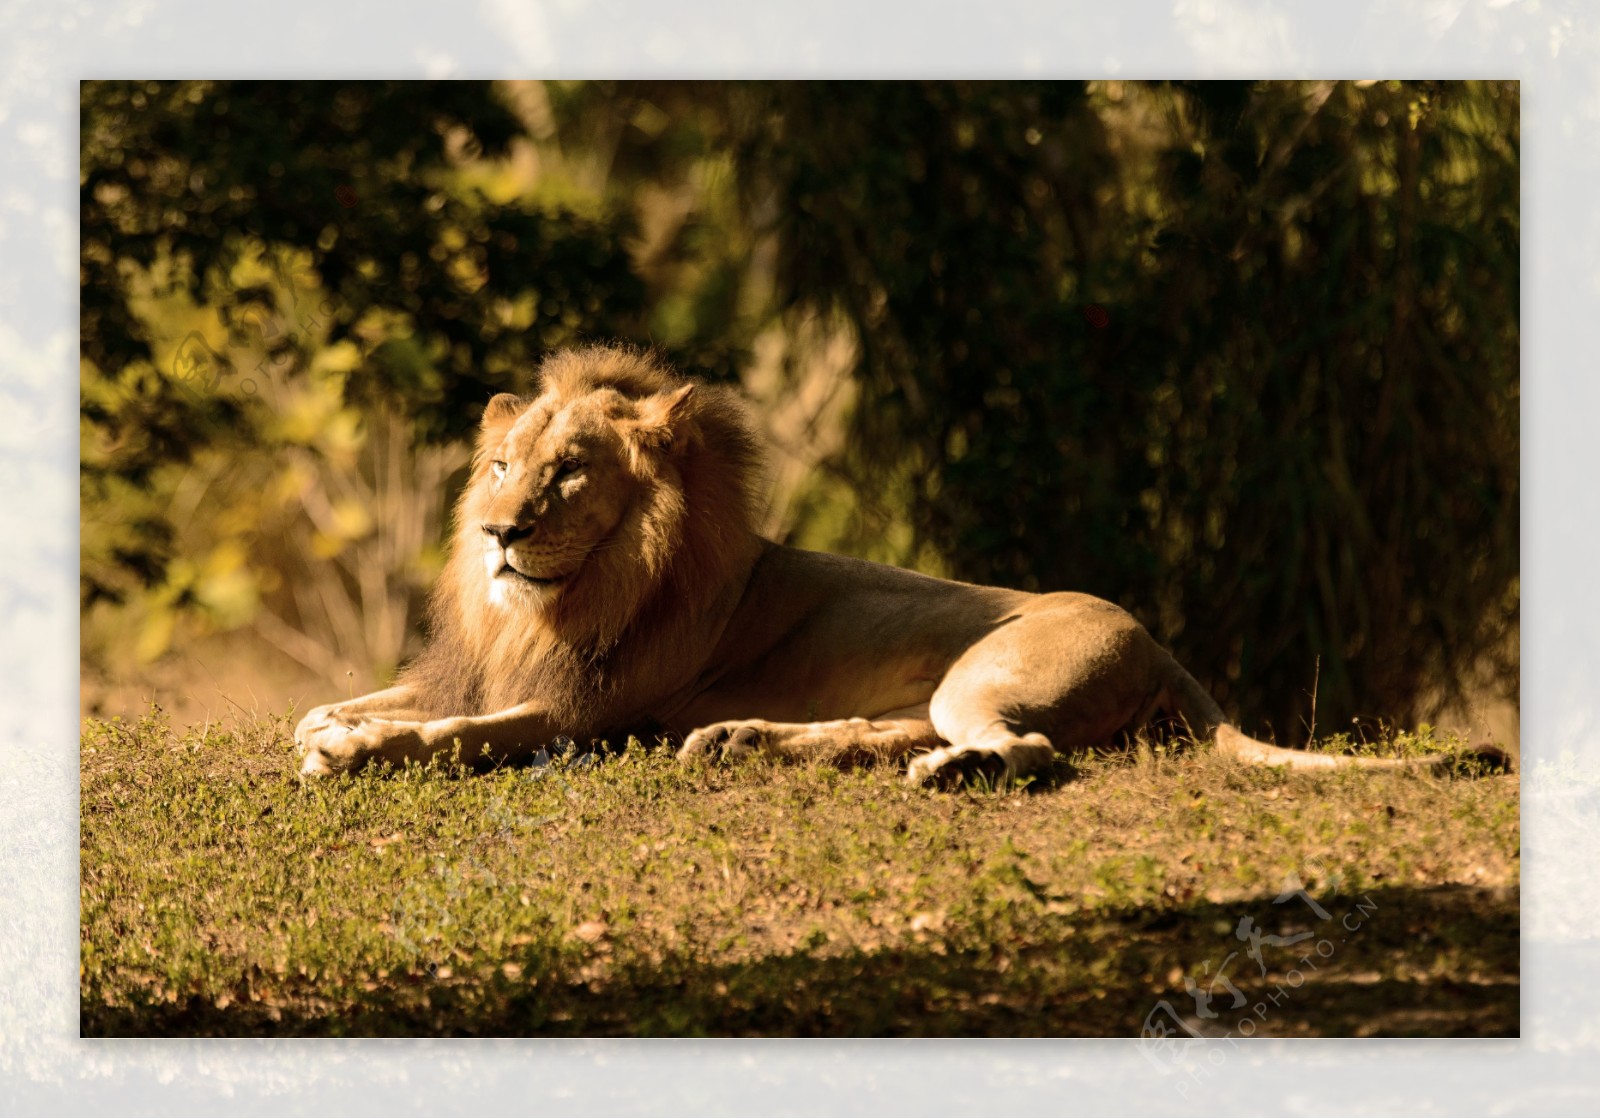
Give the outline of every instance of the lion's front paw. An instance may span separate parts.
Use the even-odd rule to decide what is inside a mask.
[[[297,748],[301,756],[299,773],[302,778],[327,777],[358,770],[375,761],[387,761],[398,764],[410,759],[423,760],[427,751],[421,726],[417,724],[375,719],[341,721],[335,718],[309,725],[309,717],[296,731]]]
[[[765,744],[765,730],[758,724],[737,722],[716,723],[696,730],[689,735],[677,756],[680,761],[701,760],[715,762],[735,761],[750,757],[762,750]]]
[[[329,704],[313,708],[297,725],[294,735],[297,755],[304,756],[324,733],[350,729],[359,720],[339,715],[339,704]]]
[[[300,773],[302,777],[332,776],[352,768],[350,756],[356,745],[348,740],[355,721],[339,717],[337,703],[315,707],[299,722],[294,733],[296,753],[301,760]]]
[[[330,777],[359,768],[363,761],[362,755],[365,736],[358,734],[356,727],[327,717],[314,721],[310,714],[297,728],[295,735],[297,753],[301,760],[299,771],[300,777]]]

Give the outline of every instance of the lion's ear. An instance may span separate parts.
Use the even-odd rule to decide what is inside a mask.
[[[508,393],[500,393],[491,398],[484,411],[482,421],[484,427],[505,421],[519,414],[526,406],[526,401],[521,397]]]
[[[689,383],[671,392],[654,395],[639,401],[637,416],[630,424],[630,434],[642,445],[660,449],[678,449],[687,443],[693,432],[692,416],[695,384]]]

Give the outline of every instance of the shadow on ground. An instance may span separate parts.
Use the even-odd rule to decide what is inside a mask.
[[[937,938],[869,952],[828,947],[734,964],[707,964],[699,953],[667,953],[655,963],[612,964],[603,945],[579,968],[569,959],[509,956],[492,964],[494,980],[459,983],[425,972],[366,991],[324,991],[311,984],[270,1006],[252,1002],[246,990],[224,1006],[197,998],[153,1006],[82,1006],[84,1036],[221,1035],[373,1035],[582,1036],[612,1035],[919,1036],[1133,1036],[1163,1001],[1191,1026],[1219,1036],[1231,1029],[1263,1036],[1517,1036],[1519,1032],[1519,912],[1515,890],[1438,887],[1377,890],[1355,897],[1325,900],[1326,920],[1304,911],[1311,936],[1292,945],[1259,945],[1265,976],[1237,932],[1242,915],[1277,915],[1271,896],[1249,902],[1081,912],[1052,918],[1025,942],[978,951],[951,951]],[[1212,1019],[1198,1016],[1184,976],[1210,984]],[[498,969],[506,962],[520,963],[523,973],[511,980]]]

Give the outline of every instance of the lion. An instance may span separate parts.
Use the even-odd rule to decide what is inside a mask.
[[[1230,723],[1208,692],[1123,608],[1083,593],[1033,593],[945,580],[887,565],[789,547],[761,537],[755,527],[762,448],[736,391],[680,377],[651,355],[617,345],[555,352],[539,367],[537,396],[495,395],[484,409],[469,478],[455,511],[451,553],[429,604],[429,643],[388,690],[311,710],[295,730],[302,776],[310,778],[446,756],[507,761],[529,757],[558,739],[619,741],[629,735],[666,737],[684,760],[730,760],[756,754],[837,764],[906,761],[909,782],[952,786],[978,777],[1004,785],[1042,772],[1062,752],[1115,745],[1160,715],[1185,723],[1192,735],[1249,764],[1302,768],[1431,766],[1447,760],[1340,757],[1284,748],[1249,738]]]

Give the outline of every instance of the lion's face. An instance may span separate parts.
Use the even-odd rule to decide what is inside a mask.
[[[573,585],[597,551],[627,546],[617,535],[639,490],[614,401],[598,395],[558,407],[542,400],[523,407],[502,432],[486,428],[484,444],[486,467],[478,480],[479,494],[463,532],[477,532],[492,604],[546,607]]]

